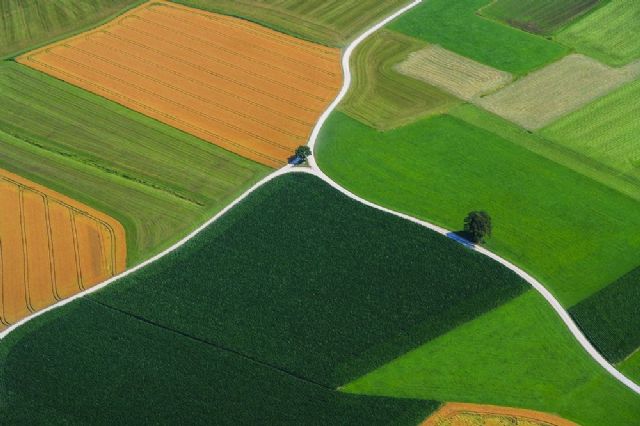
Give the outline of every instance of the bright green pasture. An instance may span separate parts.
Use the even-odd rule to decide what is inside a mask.
[[[52,40],[71,33],[81,31],[88,27],[93,26],[133,5],[140,4],[141,0],[1,0],[0,5],[0,17],[2,24],[0,28],[0,57],[7,56]]]
[[[176,0],[176,2],[189,6],[229,15],[241,17],[298,37],[330,46],[345,46],[352,39],[372,24],[385,17],[409,2],[409,0],[254,0]]]
[[[427,46],[424,42],[395,32],[383,30],[375,34],[364,42],[356,51],[352,57],[353,83],[348,94],[340,108],[353,117],[378,129],[387,129],[411,122],[418,118],[444,111],[461,101],[439,89],[413,78],[402,75],[395,70],[394,66],[406,59],[409,54]]]
[[[470,124],[486,130],[522,147],[597,181],[640,202],[640,186],[635,180],[621,174],[617,171],[590,157],[544,137],[537,133],[532,133],[503,118],[470,104],[464,104],[450,110],[450,114]]]
[[[629,84],[569,115],[541,130],[543,136],[570,149],[588,157],[632,181],[638,186],[640,186],[640,118],[640,80]]]
[[[628,377],[633,380],[637,383],[640,383],[640,350],[638,350],[631,355],[623,362],[618,365],[618,368]]]
[[[529,32],[541,34],[550,34],[580,16],[584,14],[603,1],[600,0],[497,0],[481,10],[482,15],[499,20]]]
[[[446,48],[462,55],[504,71],[522,75],[564,56],[568,51],[564,46],[535,35],[527,33],[479,16],[477,10],[488,4],[490,0],[466,0],[462,1],[440,0],[427,0],[390,24],[389,28]]]
[[[1,151],[0,166],[77,199],[111,215],[124,225],[127,235],[129,265],[140,261],[180,238],[214,212],[221,209],[245,189],[268,172],[267,168],[237,156],[210,144],[82,90],[15,63],[5,63],[0,68],[0,105]]]
[[[637,266],[640,235],[631,231],[640,227],[640,203],[498,136],[450,116],[432,117],[389,132],[378,132],[341,113],[335,113],[328,121],[321,134],[317,149],[318,162],[325,172],[344,186],[370,201],[429,220],[454,230],[460,230],[465,215],[471,210],[486,209],[494,219],[494,235],[489,241],[489,247],[527,270],[551,288],[566,306],[571,306]]]
[[[595,11],[559,33],[557,37],[559,41],[575,48],[579,51],[614,66],[624,65],[640,57],[640,11],[640,2],[633,0],[612,0],[609,4]]]
[[[434,402],[346,395],[300,378],[232,350],[207,343],[135,318],[88,300],[80,300],[36,319],[0,342],[0,415],[3,424],[22,425],[144,425],[148,424],[231,425],[257,424],[262,425],[387,425],[392,424],[414,426],[438,405]]]
[[[359,394],[481,403],[527,408],[558,414],[583,426],[626,426],[640,423],[640,396],[623,386],[592,360],[580,346],[542,297],[532,290],[516,299],[402,356],[390,363],[345,386],[342,390]]]

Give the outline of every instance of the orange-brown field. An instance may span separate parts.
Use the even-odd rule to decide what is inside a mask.
[[[219,15],[160,1],[150,1],[97,29],[34,51],[18,58],[19,62],[91,91],[248,158],[273,167],[282,165],[297,146],[305,144],[316,121],[338,92],[341,82],[340,51],[297,39],[240,19]]]
[[[447,403],[421,424],[420,426],[529,426],[578,426],[577,424],[557,416],[546,413],[529,410],[514,408],[464,403]]]
[[[6,171],[0,169],[0,271],[0,329],[5,327],[34,312],[85,289],[124,270],[126,266],[126,246],[124,229],[117,221],[75,201]]]

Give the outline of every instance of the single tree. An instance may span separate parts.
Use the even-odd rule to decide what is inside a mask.
[[[491,236],[492,228],[491,218],[488,213],[481,211],[471,211],[466,217],[464,221],[464,230],[468,238],[474,243],[483,243],[485,238]]]
[[[305,145],[302,145],[297,148],[296,148],[295,152],[296,156],[300,157],[301,159],[306,160],[307,158],[308,157],[312,155],[312,152],[309,146]]]

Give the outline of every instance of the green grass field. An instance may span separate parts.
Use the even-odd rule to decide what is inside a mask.
[[[333,388],[349,381],[525,291],[527,286],[511,272],[450,240],[411,223],[379,212],[350,200],[315,177],[304,175],[287,175],[268,185],[183,249],[95,296],[101,302],[161,325],[222,346],[229,347],[273,365]]]
[[[638,305],[640,301],[640,268],[637,268],[575,306],[569,312],[597,348],[610,362],[615,363],[622,361],[640,347],[640,315],[638,315]]]
[[[344,46],[370,25],[385,17],[409,2],[409,0],[244,0],[176,0],[177,3],[210,11],[239,17],[253,21],[291,35],[330,46],[340,47]]]
[[[624,0],[611,0],[611,2],[570,26],[558,34],[557,39],[564,44],[574,47],[578,51],[615,66],[623,65],[640,58],[640,39],[637,35],[640,31],[640,3],[636,1]]]
[[[594,362],[580,346],[538,293],[530,292],[475,320],[408,353],[379,369],[342,388],[348,392],[409,398],[419,398],[492,404],[527,408],[556,413],[583,426],[626,426],[639,423],[640,415],[640,397],[618,382]]]
[[[636,382],[636,383],[640,382],[640,351],[636,351],[625,360],[625,361],[618,365],[618,369],[622,371],[628,377]]]
[[[380,31],[365,41],[355,52],[352,58],[352,69],[354,70],[353,83],[347,96],[339,108],[354,118],[380,130],[384,130],[406,124],[418,118],[437,113],[444,112],[461,101],[437,88],[413,78],[405,76],[395,70],[394,66],[406,59],[409,54],[427,46],[424,42],[395,32],[387,31]]]
[[[488,4],[490,0],[469,0],[453,2],[449,0],[428,0],[390,24],[389,28],[443,47],[467,57],[498,69],[518,75],[522,75],[564,56],[569,51],[564,46],[535,35],[524,32],[478,16],[477,10]]]
[[[465,104],[451,109],[450,114],[466,122],[495,134],[500,137],[597,181],[640,202],[640,186],[632,179],[621,175],[617,171],[606,166],[600,162],[543,137],[539,134],[524,130],[519,126],[485,110],[469,104]]]
[[[0,140],[0,166],[91,205],[121,221],[127,233],[129,265],[140,261],[180,238],[214,212],[221,209],[245,189],[269,171],[266,167],[249,161],[94,95],[14,63],[5,63],[0,68],[0,106],[3,112],[0,116]]]
[[[640,236],[630,231],[640,226],[639,203],[564,167],[543,158],[492,133],[449,116],[434,117],[381,134],[341,113],[335,113],[326,124],[317,146],[317,161],[327,174],[357,194],[373,202],[429,220],[454,230],[461,229],[464,216],[471,210],[485,209],[492,215],[494,222],[494,235],[489,241],[488,247],[527,270],[547,285],[568,308],[638,266],[637,252],[640,247]]]
[[[485,16],[499,20],[529,32],[548,35],[584,14],[602,2],[601,0],[498,0],[481,9],[481,13]]]
[[[11,55],[70,33],[81,31],[111,17],[130,6],[141,3],[139,0],[1,0],[0,4],[0,17],[2,21],[0,28],[0,57]]]
[[[640,105],[638,101],[640,94],[640,79],[624,86],[608,95],[595,101],[541,130],[542,136],[586,156],[633,182],[640,188],[640,140],[638,136],[640,129],[640,122],[637,118],[640,113]]]
[[[210,425],[267,424],[312,425],[347,424],[352,425],[394,424],[412,426],[427,416],[437,404],[426,401],[397,400],[346,395],[293,376],[263,363],[251,360],[239,354],[142,321],[92,302],[83,300],[64,307],[37,319],[18,330],[0,343],[0,415],[4,424],[61,425],[78,424],[175,424]]]

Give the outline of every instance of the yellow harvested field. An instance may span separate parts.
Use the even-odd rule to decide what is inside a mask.
[[[421,424],[420,426],[529,426],[578,426],[577,424],[557,416],[545,413],[529,410],[514,408],[464,403],[447,403]]]
[[[436,45],[431,45],[410,54],[408,58],[396,66],[397,71],[408,76],[428,83],[467,101],[495,91],[510,83],[513,78],[511,74],[491,67],[472,60]]]
[[[110,99],[243,156],[271,167],[284,165],[297,146],[305,144],[318,118],[335,97],[342,83],[340,51],[295,38],[240,19],[206,12],[162,1],[150,1],[96,29],[28,53],[18,58],[19,62]]]
[[[12,324],[31,313],[44,308],[123,271],[126,266],[126,243],[124,229],[117,221],[78,202],[4,170],[0,170],[0,275],[0,329]]]
[[[608,93],[626,83],[632,81],[640,75],[640,62],[633,63],[621,68],[612,68],[584,55],[572,54],[521,79],[492,95],[475,100],[476,104],[492,112],[516,123],[529,130],[536,130],[545,126],[563,116]]]

